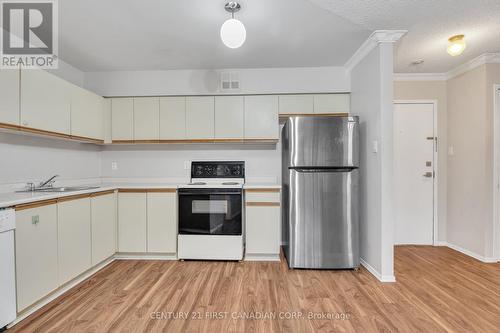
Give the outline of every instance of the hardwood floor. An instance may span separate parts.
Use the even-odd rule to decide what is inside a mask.
[[[285,263],[262,263],[147,261],[117,261],[12,328],[9,332],[406,332],[500,332],[500,264],[484,264],[450,249],[441,247],[404,246],[395,248],[395,266],[397,283],[382,284],[363,268],[358,271],[289,270]],[[276,318],[241,318],[246,314],[250,316],[276,316]],[[329,318],[308,318],[309,313],[319,316],[334,316]],[[294,314],[303,316],[298,318],[288,318]]]

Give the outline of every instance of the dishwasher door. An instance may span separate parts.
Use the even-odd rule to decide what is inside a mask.
[[[0,210],[0,328],[2,328],[16,319],[16,301],[15,278],[15,267],[14,244],[15,215],[14,210]]]

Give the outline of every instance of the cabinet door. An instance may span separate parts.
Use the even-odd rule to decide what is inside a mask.
[[[134,140],[159,140],[159,97],[144,97],[142,98],[134,98]]]
[[[28,69],[21,71],[21,126],[29,127],[47,131],[66,134],[70,134],[70,119],[71,97],[71,84],[58,77],[43,70]]]
[[[20,74],[19,70],[12,70],[2,69],[0,72],[0,123],[14,125],[19,125],[19,78]]]
[[[118,193],[118,251],[128,253],[137,253],[146,252],[146,230],[147,216],[146,193]]]
[[[217,96],[215,99],[215,138],[222,139],[242,139],[244,135],[244,96]]]
[[[133,111],[134,107],[133,98],[115,98],[111,100],[112,124],[112,140],[133,140],[134,130],[134,113]]]
[[[103,115],[104,109],[104,99],[100,96],[79,87],[73,85],[72,89],[71,112],[71,135],[102,140],[104,136],[103,131],[103,123],[104,119]]]
[[[245,96],[245,139],[279,139],[279,127],[278,104],[278,96]]]
[[[188,139],[214,139],[214,97],[186,97],[186,134]]]
[[[280,221],[280,206],[270,206],[262,204],[264,205],[248,206],[246,208],[246,252],[249,254],[272,255],[279,255],[280,245],[280,235],[279,231]]]
[[[329,113],[350,113],[350,94],[319,94],[314,96],[314,113],[322,114]]]
[[[279,98],[279,114],[312,114],[314,111],[313,95],[280,95]]]
[[[58,254],[59,282],[61,285],[76,277],[87,270],[91,267],[91,220],[90,197],[81,199],[66,201],[58,203]]]
[[[47,295],[58,287],[58,270],[57,209],[56,204],[22,210],[16,212],[15,248],[16,252],[17,310],[21,311]]]
[[[162,97],[160,100],[160,140],[179,140],[186,139],[186,97]]]
[[[147,236],[148,252],[155,253],[176,253],[177,249],[177,196],[176,192],[168,193],[156,193],[152,192],[147,194]]]
[[[91,199],[91,221],[92,243],[92,265],[94,266],[113,255],[116,251],[116,231],[117,227],[116,214],[116,195],[112,193],[110,194],[93,196]]]

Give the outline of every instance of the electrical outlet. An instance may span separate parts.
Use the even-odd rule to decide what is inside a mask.
[[[32,223],[33,225],[37,225],[39,222],[39,215],[35,215],[33,216],[32,217]]]
[[[118,169],[118,165],[117,162],[112,162],[111,164],[111,168],[112,170],[116,170]]]
[[[184,161],[184,170],[190,170],[191,166],[191,162],[189,161]]]

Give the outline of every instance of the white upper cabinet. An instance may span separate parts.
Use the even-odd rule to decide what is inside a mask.
[[[242,139],[244,136],[244,96],[215,96],[215,138],[220,139]]]
[[[245,126],[245,139],[279,139],[278,96],[268,95],[266,96],[245,96],[244,100],[245,100],[244,112],[245,116],[244,122]]]
[[[159,140],[159,97],[141,97],[139,98],[134,98],[134,140]]]
[[[111,101],[112,123],[112,140],[134,140],[134,102],[133,98],[113,98]]]
[[[71,135],[82,137],[102,140],[104,137],[104,132],[103,123],[104,119],[103,115],[104,109],[104,98],[91,92],[74,85],[72,88],[71,111]]]
[[[19,77],[20,75],[19,70],[10,70],[2,69],[0,72],[0,123],[14,125],[19,125]]]
[[[186,139],[186,97],[160,97],[160,140],[181,140]]]
[[[329,113],[350,113],[350,94],[318,94],[314,96],[314,113],[322,114]]]
[[[58,77],[43,70],[31,69],[21,70],[21,126],[65,134],[70,134],[71,84]]]
[[[312,114],[314,111],[314,100],[313,102],[314,96],[312,95],[280,95],[279,98],[279,114]]]
[[[186,97],[186,134],[189,139],[214,139],[214,96],[204,96],[202,97]]]

